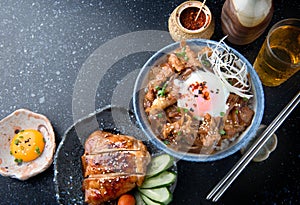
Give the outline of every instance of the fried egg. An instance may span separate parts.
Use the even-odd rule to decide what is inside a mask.
[[[25,109],[19,109],[0,121],[0,174],[3,176],[7,176],[21,180],[25,180],[42,172],[48,168],[52,163],[56,145],[54,132],[50,121],[44,116]]]
[[[195,71],[185,80],[175,80],[175,84],[179,89],[179,98],[177,102],[177,106],[183,108],[188,109],[192,113],[195,118],[200,119],[207,113],[214,117],[223,116],[228,108],[226,102],[229,95],[229,92],[217,76],[210,72],[200,71]]]

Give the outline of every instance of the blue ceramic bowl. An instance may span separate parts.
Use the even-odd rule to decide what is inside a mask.
[[[159,139],[156,136],[152,130],[143,106],[143,102],[145,94],[145,89],[148,83],[148,77],[150,69],[155,65],[156,65],[169,53],[180,47],[179,42],[176,42],[165,47],[160,50],[153,55],[145,64],[141,70],[136,80],[135,87],[134,85],[133,102],[134,112],[140,127],[152,143],[160,149],[173,156],[179,159],[182,159],[188,161],[201,162],[218,160],[226,157],[236,152],[242,148],[249,140],[253,138],[261,122],[263,116],[264,108],[264,94],[263,90],[262,85],[259,78],[254,69],[247,59],[234,49],[231,48],[232,52],[240,58],[246,64],[248,72],[251,76],[253,95],[254,93],[253,102],[253,109],[255,112],[251,125],[227,148],[225,149],[210,155],[189,153],[177,151],[170,148],[166,145]],[[186,42],[191,48],[207,46],[207,45],[212,46],[216,45],[218,42],[210,40],[202,39],[194,39],[186,41]]]

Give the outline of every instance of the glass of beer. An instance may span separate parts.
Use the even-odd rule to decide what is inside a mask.
[[[300,19],[291,18],[282,20],[272,26],[254,63],[253,67],[254,67],[262,82],[266,86],[277,86],[283,83],[300,69]]]

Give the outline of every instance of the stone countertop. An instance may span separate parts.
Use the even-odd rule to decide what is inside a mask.
[[[65,131],[78,119],[93,111],[111,103],[114,90],[126,75],[140,69],[150,56],[157,50],[172,41],[168,35],[168,18],[170,14],[182,1],[84,1],[49,1],[21,0],[19,1],[0,1],[0,120],[18,108],[25,108],[46,115],[51,121],[55,131],[58,145]],[[299,166],[300,157],[299,108],[296,109],[276,132],[278,139],[278,144],[277,148],[266,161],[259,163],[251,163],[226,192],[217,204],[299,204],[300,195]],[[179,177],[172,204],[211,204],[204,198],[215,185],[241,157],[239,152],[227,158],[219,161],[208,163],[194,163],[183,161],[178,162]],[[0,204],[56,204],[55,192],[53,180],[53,165],[44,172],[24,182],[0,176]],[[269,124],[280,111],[299,90],[299,83],[300,77],[299,72],[284,84],[275,88],[264,87],[265,93],[265,114],[263,120],[263,124]],[[274,15],[268,28],[279,20],[290,17],[299,18],[300,3],[296,0],[281,1],[274,1],[275,5]],[[91,72],[86,67],[98,66],[97,59],[105,61],[106,54],[105,48],[113,49],[120,55],[113,58],[110,68],[102,75],[99,69],[101,79],[84,78]],[[221,11],[224,0],[215,0],[206,3],[211,10],[216,24],[213,40],[220,40],[223,36],[220,20]],[[254,42],[245,46],[232,46],[243,54],[252,64],[268,31]],[[85,82],[94,82],[91,94],[84,93],[90,88],[85,87]],[[131,46],[140,41],[145,41],[149,44]],[[128,38],[134,42],[124,42],[123,38]],[[122,50],[118,45],[123,42]],[[130,91],[124,95],[132,95]],[[85,101],[79,98],[85,96]],[[94,100],[88,102],[87,98]],[[152,41],[157,37],[157,42]]]

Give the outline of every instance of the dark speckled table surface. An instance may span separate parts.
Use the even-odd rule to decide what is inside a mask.
[[[24,0],[16,1],[0,0],[0,115],[1,119],[17,109],[24,108],[46,115],[51,121],[55,131],[57,144],[61,141],[63,134],[76,120],[92,111],[111,104],[114,89],[128,73],[141,68],[150,56],[157,50],[172,41],[168,35],[168,18],[170,14],[182,1],[146,1],[142,0],[130,1],[84,1],[50,1]],[[277,148],[266,161],[259,163],[250,163],[223,196],[217,204],[300,204],[300,157],[299,106],[277,130],[278,142]],[[212,203],[205,199],[207,194],[241,157],[240,152],[221,160],[208,163],[195,163],[184,161],[178,161],[178,181],[172,204],[182,204],[191,205]],[[53,180],[54,172],[53,164],[48,170],[24,182],[0,176],[0,204],[57,204]],[[146,35],[154,31],[155,35],[160,34],[156,46],[147,45],[136,50],[128,48],[118,56],[114,56],[115,60],[101,80],[96,81],[95,92],[88,96],[94,99],[92,104],[85,105],[80,96],[86,96],[86,93],[79,94],[84,88],[84,71],[89,65],[93,66],[93,61],[106,57],[103,49],[108,48],[120,51],[118,45],[126,39],[141,41],[151,38]],[[272,88],[264,86],[265,96],[265,111],[263,119],[263,124],[269,124],[280,111],[299,90],[300,75],[298,73],[281,86]],[[278,20],[290,17],[300,18],[300,4],[298,0],[276,0],[273,18],[267,30]],[[211,39],[220,40],[223,36],[220,21],[221,10],[224,0],[213,0],[206,3],[212,12],[216,23],[215,32]],[[245,46],[236,46],[229,44],[244,55],[252,64],[266,35],[267,31],[254,42]],[[132,95],[130,91],[124,95]],[[132,45],[128,41],[126,45]]]

